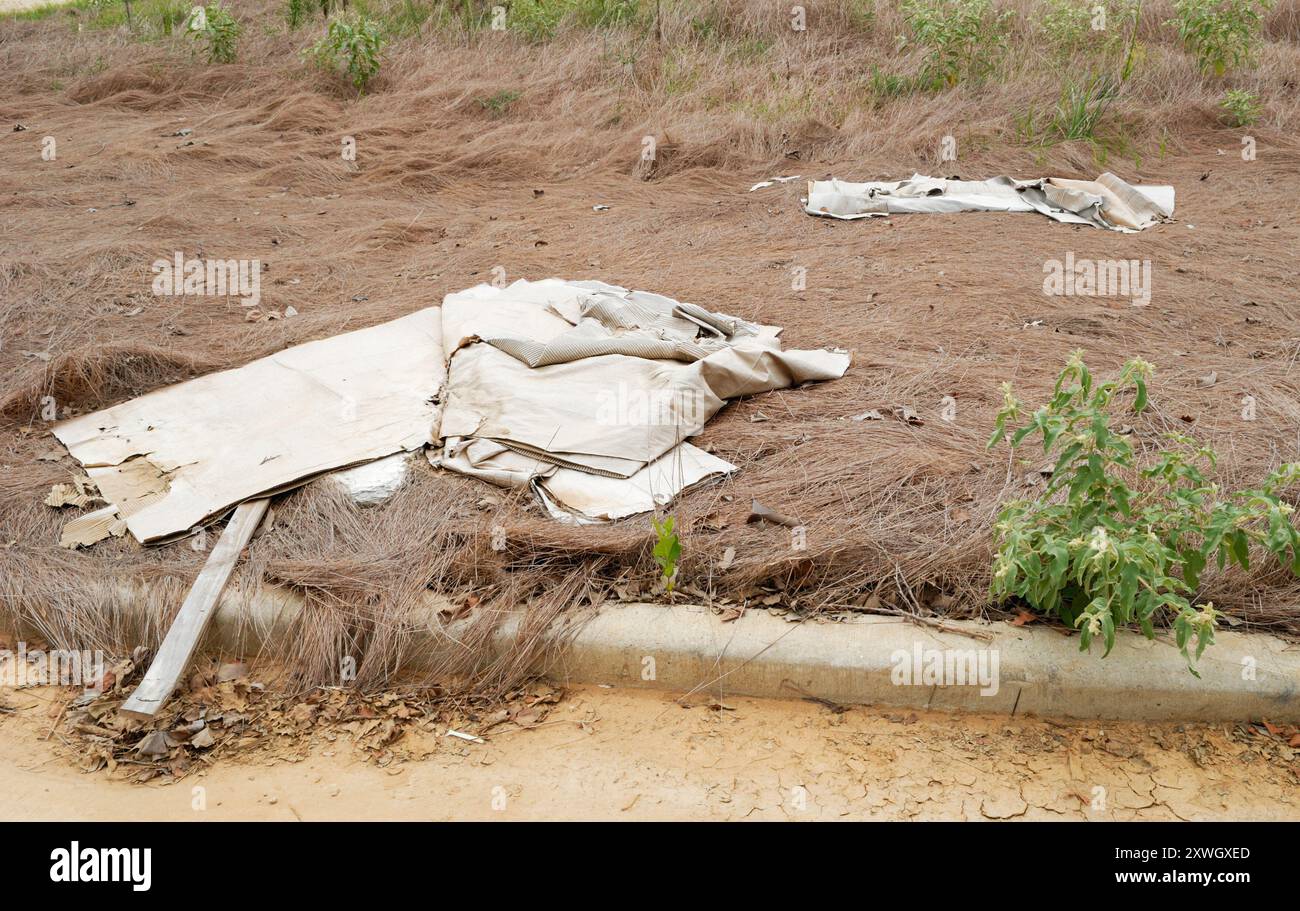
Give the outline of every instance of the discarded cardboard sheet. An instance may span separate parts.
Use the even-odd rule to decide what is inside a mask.
[[[437,465],[501,485],[533,487],[552,515],[578,522],[607,520],[654,509],[704,478],[734,470],[734,466],[686,443],[731,398],[842,376],[851,360],[845,351],[783,351],[777,327],[763,326],[666,297],[597,282],[519,281],[504,289],[483,284],[443,299],[443,333],[450,359],[441,430],[444,448],[429,459]]]
[[[1023,181],[1004,176],[978,181],[949,180],[916,174],[906,181],[852,183],[836,179],[809,182],[805,210],[808,214],[848,220],[908,213],[942,213],[978,211],[1038,212],[1060,222],[1082,224],[1128,233],[1140,231],[1173,216],[1175,191],[1171,186],[1133,186],[1111,173],[1103,173],[1094,181],[1048,178]]]
[[[109,507],[80,517],[64,528],[64,546],[87,545],[127,528],[143,544],[171,539],[245,501],[296,486],[319,475],[443,441],[427,458],[439,466],[503,486],[531,487],[552,517],[579,523],[611,520],[661,507],[693,484],[736,468],[687,442],[730,398],[843,376],[851,360],[843,350],[782,350],[777,329],[659,295],[596,282],[549,280],[498,287],[484,284],[446,297],[441,308],[428,308],[385,324],[288,349],[242,367],[201,377],[56,426],[55,435],[83,465]],[[393,460],[339,477],[346,489],[382,488],[380,499],[401,483],[406,464]],[[70,488],[52,499],[88,505],[84,491]]]
[[[319,474],[431,443],[437,422],[436,393],[445,379],[439,309],[428,308],[382,325],[296,346],[236,369],[215,373],[151,393],[108,409],[61,423],[53,429],[140,543],[158,542],[182,533],[248,499],[295,486]]]

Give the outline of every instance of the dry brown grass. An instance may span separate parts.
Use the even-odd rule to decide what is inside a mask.
[[[685,547],[682,578],[697,591],[750,603],[775,591],[799,609],[857,608],[965,617],[986,612],[990,520],[1002,498],[1022,493],[1022,468],[983,448],[1004,378],[1036,397],[1076,346],[1103,372],[1138,354],[1158,365],[1153,411],[1136,423],[1136,445],[1150,452],[1169,426],[1187,427],[1221,451],[1224,483],[1253,482],[1298,451],[1300,325],[1293,198],[1300,192],[1298,2],[1283,2],[1270,16],[1257,68],[1220,80],[1201,75],[1164,28],[1168,4],[1150,4],[1143,18],[1144,57],[1105,127],[1109,168],[1131,181],[1176,184],[1180,221],[1133,237],[1079,231],[1030,217],[936,216],[847,225],[811,219],[797,211],[797,185],[747,195],[749,182],[776,172],[868,178],[953,170],[938,161],[940,137],[958,138],[960,173],[1091,176],[1103,169],[1089,143],[1028,146],[1016,136],[1019,115],[1056,102],[1062,68],[1034,50],[1025,1],[1005,70],[982,85],[885,99],[871,92],[871,66],[910,74],[920,55],[895,49],[898,11],[884,4],[870,30],[854,24],[848,3],[816,3],[806,34],[791,33],[779,4],[720,3],[720,37],[701,39],[689,22],[706,6],[668,3],[661,43],[650,30],[565,30],[552,42],[530,46],[516,36],[432,28],[392,45],[382,77],[363,99],[296,59],[319,25],[286,35],[272,3],[239,6],[247,25],[236,65],[206,66],[179,39],[143,44],[119,33],[70,28],[83,14],[0,23],[0,180],[0,601],[7,616],[37,626],[51,642],[116,650],[157,639],[204,556],[182,543],[149,550],[118,540],[73,554],[53,546],[64,519],[40,501],[74,466],[37,459],[56,446],[39,411],[46,395],[65,413],[83,413],[200,372],[237,365],[297,343],[397,317],[506,268],[510,277],[599,277],[786,326],[789,345],[852,347],[856,364],[843,381],[741,401],[722,412],[698,441],[742,468],[732,479],[691,492],[674,506]],[[646,592],[656,576],[647,521],[571,530],[543,518],[524,500],[422,466],[390,504],[363,511],[319,481],[279,499],[275,527],[252,544],[242,578],[290,584],[307,598],[296,665],[309,683],[335,680],[342,652],[361,656],[361,683],[380,684],[405,662],[426,589],[478,599],[460,658],[426,672],[486,691],[508,690],[538,649],[537,630],[618,590]],[[174,252],[263,259],[265,307],[298,309],[290,320],[249,324],[233,301],[152,297],[149,264]],[[1152,307],[1041,295],[1042,261],[1072,249],[1079,257],[1152,259],[1158,284]],[[1204,594],[1252,625],[1300,633],[1299,586],[1277,567],[1207,577]],[[1259,160],[1245,165],[1215,106],[1225,86],[1254,90],[1264,103]],[[506,607],[531,605],[517,649],[495,662],[483,646]],[[791,551],[789,529],[745,522],[751,497],[806,523],[808,550]],[[901,403],[918,408],[927,423],[852,422],[849,416]],[[128,626],[123,591],[147,579],[148,628]],[[939,398],[952,393],[960,405],[955,426],[936,420]],[[1237,402],[1246,393],[1258,399],[1260,420],[1243,424]],[[655,168],[639,165],[642,136],[658,137]],[[41,136],[58,137],[58,163],[38,159]],[[357,165],[339,160],[341,137],[358,137]],[[791,266],[808,268],[808,291],[790,291]],[[486,546],[492,524],[507,529],[505,553]],[[504,91],[520,94],[498,114],[483,102]],[[716,569],[727,546],[738,552],[729,570]]]

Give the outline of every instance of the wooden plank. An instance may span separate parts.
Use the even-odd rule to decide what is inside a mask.
[[[238,506],[195,581],[142,681],[120,709],[124,715],[150,721],[171,695],[188,664],[217,606],[219,598],[231,575],[240,555],[267,511],[269,498],[246,501]]]

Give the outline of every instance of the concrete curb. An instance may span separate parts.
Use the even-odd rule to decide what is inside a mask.
[[[840,704],[1084,718],[1163,721],[1300,721],[1300,646],[1272,636],[1222,631],[1197,666],[1201,678],[1194,677],[1170,640],[1149,641],[1137,633],[1121,633],[1110,657],[1078,652],[1078,639],[1046,627],[949,620],[943,630],[891,617],[865,616],[846,622],[790,622],[761,610],[727,623],[700,605],[620,604],[606,607],[567,637],[540,671],[557,682],[651,688],[720,699],[738,695],[774,698],[819,698]],[[294,594],[275,588],[251,596],[228,591],[210,628],[208,644],[247,654],[262,646],[274,653],[276,640],[287,634],[300,605]],[[450,640],[434,626],[436,611],[448,602],[431,595],[426,655],[448,647]],[[509,647],[518,629],[517,615],[505,622],[494,638],[499,651]]]

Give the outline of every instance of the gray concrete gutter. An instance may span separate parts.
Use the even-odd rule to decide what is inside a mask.
[[[942,629],[890,617],[865,616],[846,622],[792,622],[758,609],[728,623],[703,606],[608,605],[562,643],[539,671],[557,682],[649,688],[722,700],[732,696],[823,699],[837,704],[1099,719],[1300,722],[1300,646],[1266,634],[1222,631],[1197,665],[1201,678],[1194,677],[1168,637],[1150,641],[1137,633],[1121,633],[1110,657],[1078,652],[1078,639],[1048,627],[948,620]],[[299,609],[296,597],[282,589],[249,596],[233,591],[224,598],[210,633],[209,644],[247,654],[263,646],[272,652]],[[448,602],[431,595],[427,651],[448,647],[449,637],[436,631],[436,612]],[[501,626],[495,641],[499,650],[508,647],[518,627],[517,615]]]

